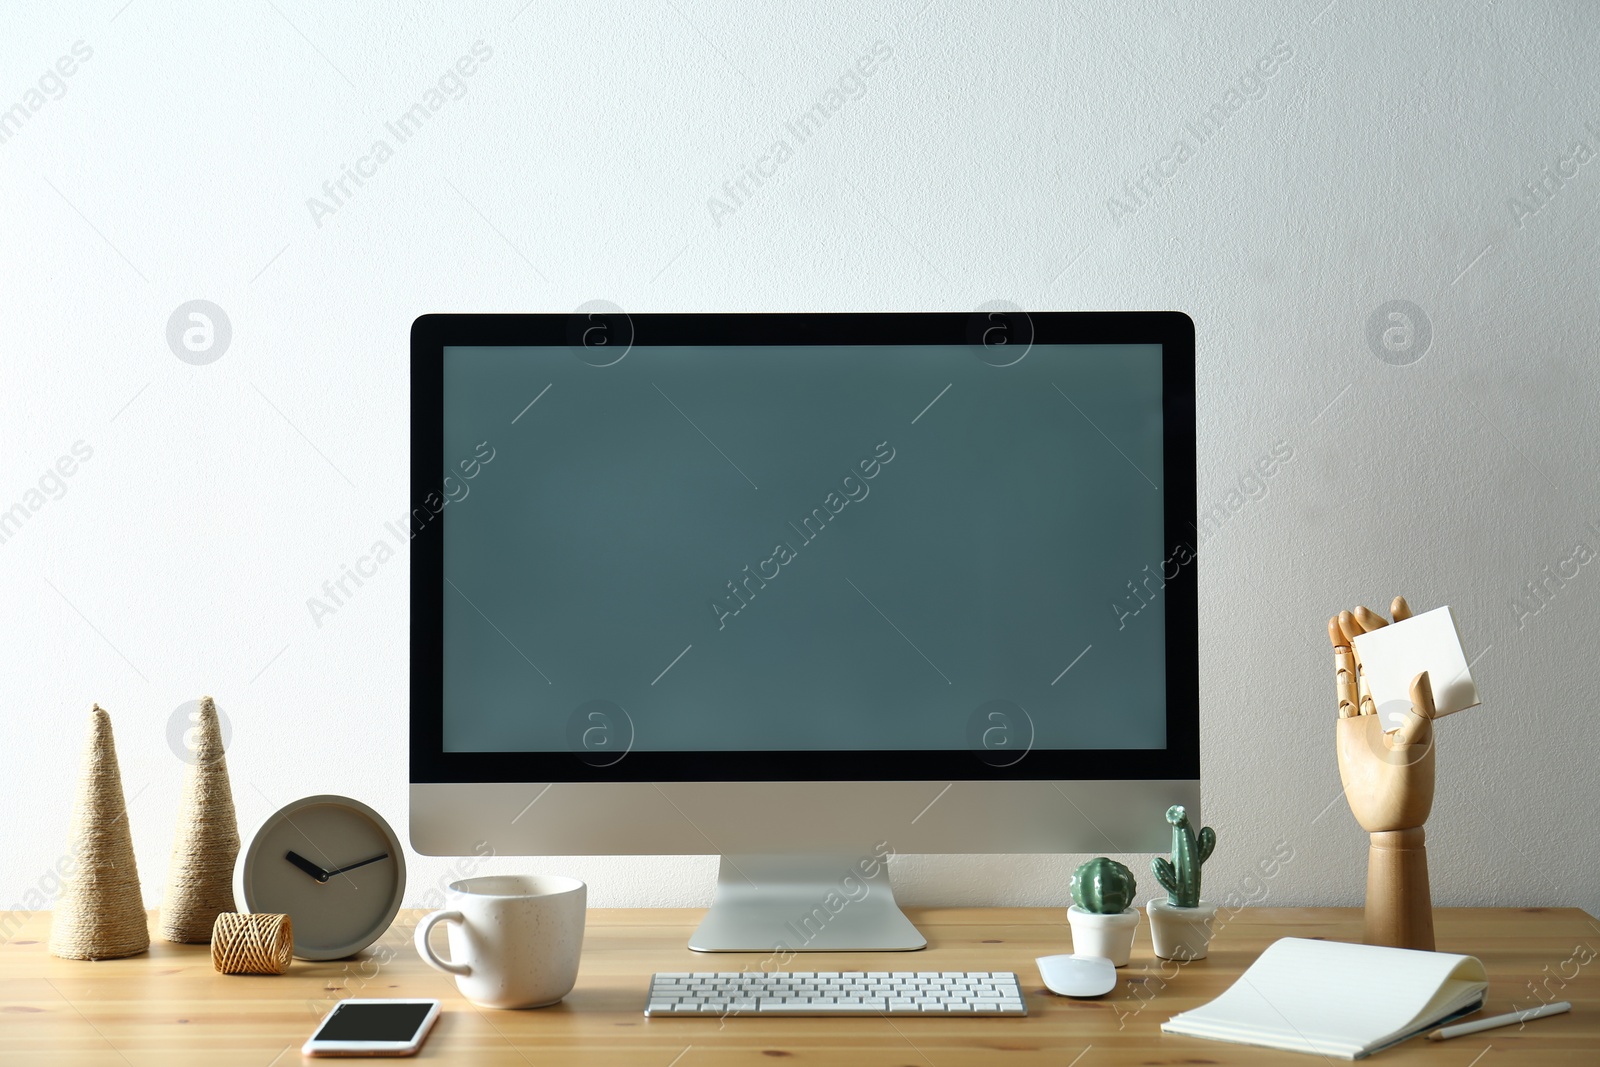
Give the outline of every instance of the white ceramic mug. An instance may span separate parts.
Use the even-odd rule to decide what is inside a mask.
[[[448,885],[445,909],[429,913],[416,927],[414,939],[418,953],[429,965],[454,976],[461,994],[479,1006],[498,1008],[533,1008],[556,1003],[569,993],[576,982],[586,917],[586,884],[569,876],[501,875],[471,878]],[[447,923],[450,960],[440,959],[427,942],[431,931],[438,922]]]

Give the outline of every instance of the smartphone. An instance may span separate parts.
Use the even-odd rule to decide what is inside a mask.
[[[402,1056],[415,1054],[440,1014],[441,1001],[429,999],[348,999],[340,1003],[324,1017],[316,1031],[301,1048],[304,1056]]]

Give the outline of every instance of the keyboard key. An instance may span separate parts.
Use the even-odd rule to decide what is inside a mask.
[[[763,1000],[759,1006],[757,1014],[782,1014],[801,1015],[816,1014],[827,1009],[822,1005],[784,1001],[775,1001]]]

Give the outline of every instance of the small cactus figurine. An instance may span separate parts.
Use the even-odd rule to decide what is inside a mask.
[[[1067,909],[1074,955],[1108,958],[1114,967],[1126,966],[1130,960],[1135,931],[1140,921],[1140,912],[1132,907],[1136,886],[1133,874],[1125,865],[1106,857],[1097,857],[1078,866],[1071,877],[1070,890],[1074,905]]]
[[[1167,810],[1166,819],[1172,826],[1172,858],[1155,857],[1152,862],[1152,869],[1158,881],[1168,894],[1168,903],[1175,907],[1195,908],[1199,906],[1201,897],[1201,867],[1212,853],[1216,843],[1215,831],[1210,827],[1203,827],[1196,835],[1183,805],[1174,805]]]
[[[1135,900],[1136,882],[1130,869],[1119,862],[1106,857],[1097,857],[1078,866],[1071,877],[1070,892],[1074,903],[1084,911],[1096,914],[1117,914],[1126,910]]]

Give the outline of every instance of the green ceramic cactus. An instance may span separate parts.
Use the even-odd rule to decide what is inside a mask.
[[[1128,866],[1106,857],[1097,857],[1078,866],[1071,877],[1070,892],[1074,903],[1083,911],[1099,914],[1118,914],[1126,910],[1135,900],[1136,881]]]
[[[1166,819],[1172,826],[1172,858],[1155,857],[1152,862],[1152,868],[1158,881],[1168,893],[1168,904],[1177,907],[1198,907],[1201,897],[1201,867],[1212,853],[1216,843],[1215,831],[1210,827],[1203,827],[1196,836],[1183,805],[1174,805],[1167,810]]]

